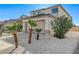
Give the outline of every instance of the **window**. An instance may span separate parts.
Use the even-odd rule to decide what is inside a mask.
[[[32,12],[32,15],[37,15],[41,13],[38,11],[34,12]]]
[[[58,8],[53,8],[52,11],[52,13],[57,13],[58,12]]]
[[[35,12],[32,12],[32,15],[35,15]]]
[[[38,10],[38,14],[41,14],[40,10],[39,12]]]

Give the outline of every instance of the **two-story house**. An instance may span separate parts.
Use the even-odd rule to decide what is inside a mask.
[[[60,16],[64,15],[68,17],[71,17],[68,13],[62,6],[63,5],[57,5],[50,7],[37,10],[31,11],[31,16],[30,17],[22,18],[23,24],[23,31],[27,31],[28,32],[30,27],[28,23],[28,20],[31,19],[36,20],[38,25],[37,27],[43,29],[42,33],[43,32],[48,33],[52,33],[52,30],[51,23],[49,22],[53,21],[56,17],[60,17]]]

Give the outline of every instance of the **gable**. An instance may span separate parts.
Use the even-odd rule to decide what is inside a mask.
[[[59,8],[59,16],[65,15],[66,17],[70,17],[69,13],[61,6],[57,7]]]

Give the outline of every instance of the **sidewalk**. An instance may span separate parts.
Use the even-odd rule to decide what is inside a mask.
[[[14,45],[11,44],[4,41],[0,40],[0,54],[8,54],[13,48],[14,50]]]

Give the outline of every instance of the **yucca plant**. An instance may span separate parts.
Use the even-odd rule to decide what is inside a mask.
[[[18,24],[19,23],[16,23],[6,26],[6,29],[9,30],[10,34],[11,32],[13,36],[15,41],[15,48],[18,48],[18,43],[17,34],[17,30],[18,30],[22,29],[22,25]]]
[[[54,36],[60,38],[64,38],[65,37],[65,33],[67,33],[70,29],[72,26],[72,19],[68,17],[62,16],[57,18],[53,21],[51,21],[52,29],[54,29]]]
[[[35,20],[29,19],[28,24],[29,22],[30,27],[29,32],[29,44],[31,44],[32,32],[33,28],[37,26],[37,24]]]
[[[38,28],[34,30],[37,32],[37,40],[39,40],[39,33],[43,30],[41,28]]]

